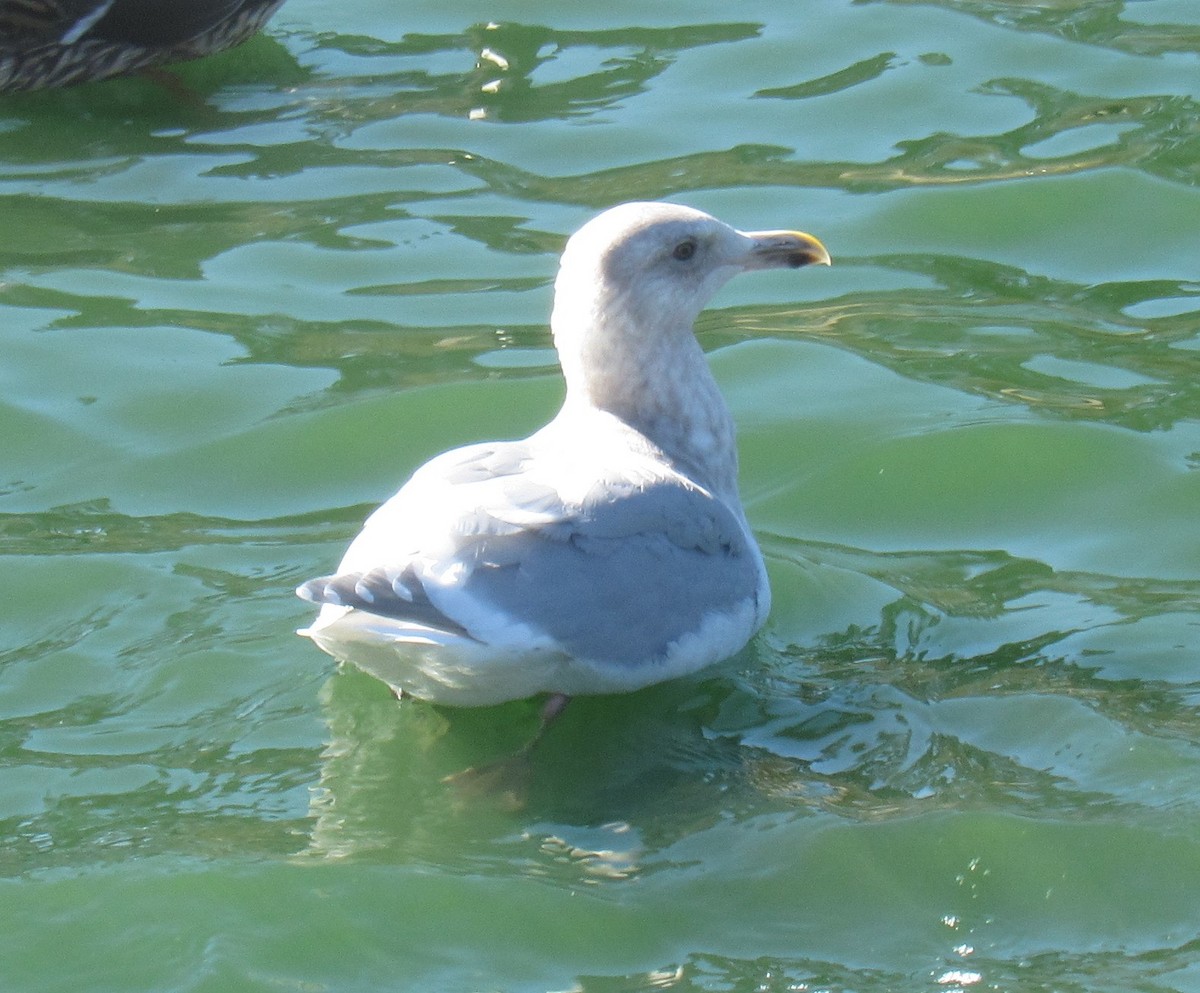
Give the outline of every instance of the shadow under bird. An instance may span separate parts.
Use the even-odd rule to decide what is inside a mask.
[[[434,457],[368,519],[335,573],[300,585],[298,595],[323,606],[314,624],[301,632],[339,660],[349,661],[405,694],[449,705],[486,705],[547,693],[558,709],[573,695],[626,692],[698,670],[738,652],[763,624],[771,604],[766,569],[739,499],[734,423],[692,330],[699,313],[722,283],[743,271],[830,263],[829,255],[817,238],[792,230],[741,232],[698,210],[666,203],[629,203],[609,209],[583,226],[566,244],[557,278],[551,326],[567,389],[559,414],[527,439],[469,445]]]
[[[236,46],[258,32],[285,0],[0,0],[0,93],[68,86],[115,77],[208,55]]]

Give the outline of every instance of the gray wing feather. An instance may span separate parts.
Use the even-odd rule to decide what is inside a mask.
[[[584,516],[552,526],[488,539],[466,587],[471,594],[547,632],[573,656],[633,665],[665,654],[672,641],[698,628],[710,613],[731,610],[756,595],[759,568],[738,519],[724,504],[701,491],[673,484],[662,484],[632,493],[617,501],[587,509]]]
[[[458,522],[459,555],[471,565],[460,589],[470,597],[551,635],[570,655],[618,664],[634,664],[664,655],[673,640],[698,629],[708,614],[733,609],[756,595],[759,567],[740,521],[726,505],[705,492],[672,479],[642,486],[608,483],[580,508],[536,525],[520,526],[484,509]],[[340,604],[465,634],[463,626],[437,609],[412,567],[348,574],[311,581],[300,588],[301,595],[316,602]],[[518,506],[536,510],[563,507],[552,487],[523,494]]]

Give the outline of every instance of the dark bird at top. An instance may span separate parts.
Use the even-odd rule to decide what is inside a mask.
[[[110,78],[204,56],[238,45],[257,32],[282,4],[284,0],[0,0],[0,93],[68,86]]]

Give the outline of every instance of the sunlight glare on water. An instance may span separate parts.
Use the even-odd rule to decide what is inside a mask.
[[[137,79],[0,98],[0,549],[9,579],[0,619],[0,986],[17,991],[608,991],[1200,990],[1200,10],[1192,0],[837,2],[465,6],[289,0],[258,39],[178,71],[183,88]],[[571,705],[520,778],[472,791],[444,779],[519,748],[537,726],[537,700],[468,711],[397,702],[380,682],[335,666],[294,632],[312,617],[292,587],[333,567],[364,517],[428,456],[461,443],[529,433],[562,399],[546,329],[556,260],[566,235],[603,207],[629,199],[678,199],[748,230],[799,226],[826,242],[835,267],[744,276],[721,292],[697,329],[740,428],[742,494],[771,571],[775,608],[747,650],[698,677]]]

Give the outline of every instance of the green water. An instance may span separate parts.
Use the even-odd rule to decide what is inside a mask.
[[[290,0],[261,39],[181,73],[191,96],[139,80],[0,100],[0,846],[0,991],[36,991],[651,991],[1200,991],[1200,6],[1193,0],[679,3],[335,4]],[[562,238],[605,205],[633,198],[678,198],[745,228],[802,227],[825,240],[834,268],[748,275],[724,289],[698,328],[741,429],[745,504],[769,561],[776,607],[749,649],[707,674],[624,697],[578,700],[548,737],[522,783],[470,792],[441,778],[517,747],[536,725],[536,701],[465,712],[395,702],[382,685],[333,663],[292,632],[312,615],[291,587],[332,567],[365,514],[427,456],[458,443],[525,432],[547,419],[561,396],[544,327]]]

